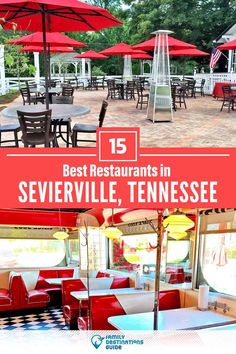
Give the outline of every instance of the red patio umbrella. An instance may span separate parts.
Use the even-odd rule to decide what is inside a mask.
[[[168,36],[168,40],[169,48],[170,50],[174,50],[190,48],[196,48],[196,46],[179,40],[174,38],[175,37]],[[153,51],[155,47],[155,43],[156,37],[151,38],[151,39],[133,46],[134,49],[146,50],[147,51]]]
[[[54,46],[50,48],[50,53],[71,53],[75,52],[72,48],[68,47],[56,47]],[[44,50],[42,46],[27,46],[23,48],[18,49],[22,52],[43,52],[43,50]]]
[[[144,52],[142,53],[135,53],[131,54],[131,58],[134,59],[141,59],[143,60],[148,59],[146,60],[150,59],[150,60],[154,58],[150,55]]]
[[[84,43],[75,40],[69,37],[58,32],[47,32],[46,35],[47,40],[47,44],[51,46],[70,47],[85,47],[88,46]],[[8,41],[6,44],[22,45],[26,46],[30,45],[31,46],[42,46],[43,44],[43,33],[41,32],[35,32],[35,33],[24,36],[23,37]]]
[[[139,52],[141,51],[136,52],[138,51],[132,47],[133,46],[127,44],[123,42],[120,43],[108,48],[101,51],[100,50],[100,54],[106,55],[109,56],[117,56],[130,55],[134,53],[141,53]],[[143,52],[143,51],[141,52],[142,54]]]
[[[236,39],[233,40],[228,42],[220,45],[220,46],[217,47],[217,49],[222,50],[232,50],[236,49]]]
[[[90,59],[107,59],[108,57],[104,55],[93,50],[89,50],[81,54],[75,56],[75,58],[79,58],[83,59],[81,58]]]
[[[3,29],[12,29],[32,31],[42,31],[43,35],[45,72],[46,96],[46,107],[48,108],[49,104],[48,85],[47,58],[46,47],[47,41],[46,32],[73,31],[96,31],[104,28],[116,26],[123,23],[113,16],[105,9],[101,8],[76,0],[63,0],[0,0],[0,24]]]
[[[208,56],[209,54],[209,53],[202,51],[196,48],[185,48],[187,49],[177,50],[170,50],[169,55],[172,56],[190,56],[188,57],[195,56]]]

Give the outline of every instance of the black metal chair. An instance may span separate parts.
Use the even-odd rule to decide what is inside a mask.
[[[192,97],[196,98],[196,89],[195,91],[196,80],[187,80],[186,95],[186,97],[191,97],[192,99]]]
[[[120,99],[122,98],[121,87],[115,83],[115,80],[107,80],[107,84],[108,90],[107,98],[106,99],[112,98],[110,99],[116,99],[116,98]]]
[[[102,104],[100,112],[98,121],[98,125],[80,124],[75,124],[72,131],[72,146],[74,147],[78,147],[77,142],[89,142],[96,143],[96,140],[86,139],[78,139],[78,134],[81,133],[87,133],[92,134],[96,133],[97,128],[103,126],[103,124],[105,117],[108,105],[109,104],[105,101],[103,101]]]
[[[18,124],[3,124],[5,125],[0,125],[0,146],[3,147],[2,145],[3,143],[5,148],[6,147],[19,147],[19,143],[18,134],[21,130],[20,125]],[[4,134],[5,133],[13,133],[14,137],[14,139],[12,139],[2,140],[2,134]],[[14,141],[14,145],[5,145],[7,143],[13,143]]]
[[[45,111],[32,113],[17,111],[18,118],[20,125],[22,133],[21,139],[25,147],[34,147],[37,145],[43,145],[46,147],[50,147],[50,145],[57,146],[56,137],[55,131],[51,132],[51,110]]]
[[[72,97],[74,93],[74,88],[70,85],[66,85],[62,87],[62,96],[67,97]]]
[[[200,83],[201,84],[196,84],[195,87],[195,93],[200,93],[200,95],[204,97],[205,96],[204,89],[205,84],[206,80],[204,79],[202,79]]]
[[[177,84],[172,84],[171,87],[172,103],[172,107],[176,112],[177,106],[178,104],[181,109],[182,105],[187,109],[186,100],[185,102],[186,92],[186,87],[182,86],[180,86]]]
[[[135,82],[133,81],[127,81],[126,87],[125,90],[125,94],[126,100],[133,99],[135,100]]]
[[[142,83],[140,82],[139,81],[136,85],[137,90],[138,98],[136,106],[136,109],[140,108],[139,107],[139,105],[141,110],[143,109],[143,105],[146,105],[147,107],[149,100],[149,95],[148,93],[144,93],[144,87]]]
[[[223,100],[221,108],[221,112],[223,109],[223,107],[227,107],[228,109],[228,114],[230,111],[230,109],[234,110],[234,105],[236,98],[236,97],[233,92],[231,88],[231,86],[223,86],[222,88],[223,96]]]
[[[35,93],[31,93],[29,89],[30,88],[25,87],[20,89],[21,97],[22,95],[23,104],[24,106],[27,102],[30,106],[31,103],[36,104],[39,102],[44,104],[45,98],[44,96],[39,96]]]
[[[72,134],[71,125],[71,118],[64,118],[57,122],[57,120],[52,120],[52,126],[55,126],[57,135],[57,138],[61,138],[66,144],[67,148],[71,144],[70,139]],[[73,102],[74,96],[64,96],[60,95],[62,96],[53,96],[52,99],[52,103],[55,104],[73,104]],[[65,127],[65,130],[62,130],[62,127]],[[63,136],[66,135],[66,137]]]

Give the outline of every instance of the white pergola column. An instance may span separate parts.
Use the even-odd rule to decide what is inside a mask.
[[[230,50],[228,52],[228,63],[227,68],[228,66],[228,72],[230,73],[233,68],[232,67],[233,52],[234,51]]]
[[[6,84],[5,73],[5,69],[4,52],[4,45],[0,45],[0,71],[1,87],[1,91],[2,95],[6,94]]]
[[[40,72],[39,57],[39,52],[35,52],[33,53],[34,55],[34,65],[36,69],[35,74],[35,81],[38,86],[40,83]]]
[[[83,79],[86,77],[86,59],[82,58],[82,71],[81,75]]]
[[[85,60],[87,61],[87,65],[88,71],[87,73],[88,77],[91,77],[91,60],[89,59]]]

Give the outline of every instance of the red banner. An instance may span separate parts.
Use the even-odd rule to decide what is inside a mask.
[[[54,208],[63,207],[70,208],[93,207],[152,207],[156,208],[171,207],[192,207],[196,208],[213,207],[235,207],[235,187],[236,173],[234,167],[236,159],[236,150],[228,148],[213,148],[209,149],[199,148],[139,148],[139,129],[133,128],[101,128],[97,134],[97,148],[51,149],[0,149],[1,166],[0,207],[7,208],[15,207],[20,208]]]

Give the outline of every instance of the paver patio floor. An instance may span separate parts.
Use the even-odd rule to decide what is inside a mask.
[[[226,108],[220,113],[221,101],[216,100],[209,96],[202,97],[198,96],[196,99],[192,98],[187,99],[187,109],[182,108],[177,110],[174,114],[173,122],[169,122],[153,123],[146,118],[146,109],[140,110],[136,110],[136,101],[132,100],[113,100],[109,99],[109,105],[106,117],[104,123],[104,127],[140,127],[141,133],[141,146],[152,147],[236,147],[236,110],[228,113]],[[73,124],[78,122],[96,124],[98,119],[98,115],[101,105],[102,100],[106,98],[107,91],[100,90],[96,91],[76,91],[74,103],[89,106],[92,112],[88,115],[77,118],[73,118]],[[9,105],[18,105],[22,103],[21,96]],[[15,121],[1,117],[1,123],[12,123]],[[60,142],[60,146],[65,146]],[[86,134],[83,134],[84,139]]]

